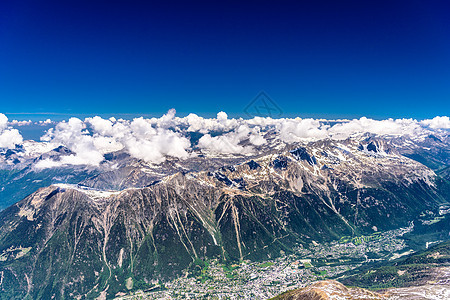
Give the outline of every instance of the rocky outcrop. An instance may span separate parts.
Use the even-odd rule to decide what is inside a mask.
[[[137,169],[125,172],[131,182],[142,182],[146,186],[114,190],[102,190],[80,185],[54,185],[41,189],[0,213],[0,267],[2,296],[6,299],[29,297],[36,299],[56,299],[81,297],[94,298],[101,294],[110,297],[130,289],[148,289],[160,280],[177,277],[197,259],[217,258],[230,261],[251,260],[265,260],[293,250],[300,246],[307,247],[309,243],[328,241],[359,233],[372,233],[375,226],[378,230],[387,230],[406,225],[422,212],[436,210],[440,203],[448,200],[434,172],[419,163],[395,153],[386,153],[381,146],[377,152],[358,150],[359,142],[348,140],[343,142],[325,141],[309,144],[308,148],[288,147],[282,151],[270,152],[240,163],[225,166],[212,171],[187,172],[183,171],[162,177],[150,184]],[[83,181],[93,186],[100,186],[111,176],[116,182],[121,176],[106,174]]]
[[[273,300],[327,300],[336,299],[359,300],[366,300],[370,299],[377,300],[390,299],[389,295],[374,292],[359,288],[349,288],[338,282],[333,280],[322,281],[316,282],[306,287],[284,293],[272,299]]]

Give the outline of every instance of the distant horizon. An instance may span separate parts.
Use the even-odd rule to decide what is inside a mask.
[[[377,119],[392,118],[426,119],[450,114],[450,26],[448,20],[449,2],[439,0],[430,2],[416,1],[401,2],[379,1],[372,3],[351,0],[343,2],[330,1],[318,2],[286,1],[230,2],[178,1],[126,3],[120,2],[66,2],[47,0],[36,2],[27,0],[5,2],[0,5],[0,91],[1,111],[13,119],[19,113],[51,114],[60,119],[68,115],[111,115],[115,114],[159,116],[175,106],[180,116],[193,112],[203,116],[212,116],[221,110],[233,117],[246,117],[245,108],[263,90],[287,117],[356,118],[363,116]]]
[[[450,300],[450,274],[440,268],[449,265],[450,231],[450,1],[273,0],[245,1],[166,0],[162,1],[101,1],[22,0],[0,2],[0,291],[1,299],[56,299],[207,298],[282,299],[284,295],[312,295],[318,285],[317,295],[352,297],[385,295],[421,295],[439,297],[447,287]],[[327,286],[322,283],[326,279],[338,279]]]
[[[318,130],[320,132],[329,130],[324,125],[331,127],[335,124],[342,123],[355,124],[355,128],[349,126],[350,131],[367,130],[374,130],[379,134],[389,134],[393,131],[397,134],[406,130],[404,134],[411,134],[409,125],[415,130],[417,126],[429,127],[450,132],[450,117],[442,115],[427,119],[403,118],[387,118],[381,119],[369,118],[365,116],[352,118],[337,118],[289,117],[282,114],[277,117],[267,116],[248,115],[244,117],[233,117],[222,110],[213,116],[203,116],[195,113],[185,114],[179,114],[175,109],[171,109],[164,114],[158,115],[126,114],[82,114],[78,115],[62,114],[30,114],[33,118],[14,118],[0,112],[0,141],[5,130],[11,133],[11,129],[17,131],[16,135],[18,139],[40,141],[42,137],[46,135],[49,130],[58,126],[64,128],[75,119],[80,125],[75,127],[81,135],[84,128],[100,123],[109,128],[109,134],[115,135],[111,130],[114,124],[124,123],[127,127],[136,120],[142,119],[150,131],[150,127],[167,129],[172,127],[179,128],[178,132],[205,132],[203,126],[215,126],[220,129],[221,134],[234,131],[239,132],[239,126],[261,128],[262,131],[267,126],[279,129],[284,127],[289,131],[308,136],[310,132]],[[106,134],[101,130],[98,134]],[[192,130],[187,130],[188,126]]]
[[[0,111],[0,112],[7,116],[10,122],[13,120],[20,121],[30,121],[35,122],[44,121],[48,119],[55,122],[66,121],[73,117],[83,119],[98,116],[105,119],[113,117],[117,119],[131,120],[137,118],[158,118],[168,112],[166,111],[162,112],[136,113],[60,113],[54,112],[38,113],[40,112],[32,113],[13,113]],[[284,113],[279,117],[271,117],[274,119],[284,118],[288,119],[299,118],[303,119],[344,120],[350,120],[363,118],[367,118],[375,120],[398,119],[413,119],[418,121],[429,120],[438,117],[443,117],[450,116],[450,112],[446,114],[443,113],[421,118],[406,115],[392,116],[372,116],[369,114],[340,114],[342,115],[328,113],[318,114],[292,113]],[[192,113],[204,118],[215,118],[217,114],[224,110],[219,110],[215,112],[204,113],[188,112],[179,112],[177,109],[176,114],[177,117],[185,117]],[[241,118],[247,120],[255,117],[268,117],[266,116],[250,116],[243,113],[229,113],[225,111],[229,117],[237,119]]]

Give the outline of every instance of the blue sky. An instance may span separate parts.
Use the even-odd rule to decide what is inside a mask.
[[[65,118],[70,115],[87,116],[91,115],[158,116],[175,107],[180,116],[192,112],[205,116],[213,116],[219,111],[225,111],[231,116],[246,116],[244,109],[261,90],[265,91],[287,116],[336,118],[365,116],[375,118],[397,117],[431,118],[437,115],[449,115],[450,109],[450,4],[446,1],[268,1],[225,2],[209,1],[146,1],[59,1],[3,1],[0,7],[0,110],[11,119]]]

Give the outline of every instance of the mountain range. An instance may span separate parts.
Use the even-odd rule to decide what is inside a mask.
[[[25,151],[23,146],[1,151],[1,203],[5,209],[0,212],[0,299],[79,299],[110,298],[139,290],[148,290],[185,275],[199,263],[214,259],[227,264],[238,264],[245,261],[262,262],[297,253],[314,245],[330,243],[345,238],[369,236],[410,226],[416,229],[406,236],[413,251],[425,248],[424,236],[432,236],[435,240],[448,239],[447,215],[450,211],[450,138],[448,134],[427,135],[418,139],[402,136],[389,137],[372,134],[363,134],[340,140],[326,138],[294,142],[282,142],[271,131],[264,134],[267,144],[253,145],[255,152],[240,154],[219,154],[194,148],[195,155],[185,158],[166,156],[163,162],[153,163],[134,157],[124,150],[106,153],[98,166],[82,165],[66,165],[43,169],[35,168],[42,161],[60,161],[65,157],[73,155],[73,150],[63,145],[43,151]],[[387,253],[371,253],[372,260],[384,260]],[[39,142],[27,141],[29,149],[42,147]],[[244,139],[238,145],[245,147],[251,143]]]

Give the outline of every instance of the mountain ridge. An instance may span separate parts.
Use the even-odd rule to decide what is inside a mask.
[[[3,279],[0,286],[7,292],[5,297],[51,298],[82,297],[94,298],[100,295],[110,298],[120,292],[151,287],[157,281],[176,277],[198,259],[217,258],[224,261],[262,261],[295,251],[296,247],[307,247],[311,243],[336,240],[344,236],[394,229],[406,225],[425,211],[437,211],[441,203],[448,202],[448,195],[442,193],[440,178],[430,169],[397,153],[382,142],[371,140],[323,141],[301,145],[290,145],[281,150],[270,150],[269,154],[261,155],[233,165],[226,165],[213,171],[176,172],[146,186],[115,191],[99,190],[82,185],[57,184],[40,190],[0,213],[0,249],[3,259],[0,264]]]

